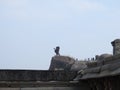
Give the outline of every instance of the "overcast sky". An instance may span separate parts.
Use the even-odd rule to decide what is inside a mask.
[[[0,69],[32,69],[47,70],[49,67],[51,59],[51,57],[55,55],[53,48],[57,46],[61,46],[60,54],[69,56],[80,59],[91,58],[95,56],[95,55],[99,55],[104,53],[108,53],[112,54],[112,50],[111,41],[112,41],[117,38],[120,38],[120,0],[0,0]]]

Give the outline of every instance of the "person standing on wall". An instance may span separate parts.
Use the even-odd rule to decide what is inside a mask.
[[[54,50],[57,56],[60,56],[59,50],[60,52],[60,47],[58,45],[55,49],[54,47]]]

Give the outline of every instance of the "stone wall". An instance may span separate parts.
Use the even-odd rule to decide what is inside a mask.
[[[103,59],[98,65],[98,62],[92,63],[90,64],[92,64],[91,67],[88,68],[84,70],[84,74],[78,79],[81,81],[85,81],[83,80],[87,81],[91,89],[92,90],[120,90],[120,85],[119,87],[120,79],[120,54],[119,54]]]
[[[117,39],[112,42],[111,43],[113,47],[113,55],[117,55],[120,54],[120,39]]]
[[[0,70],[0,81],[71,81],[76,77],[77,73],[78,72],[72,71],[66,71],[60,70],[56,71],[42,70]]]
[[[38,87],[36,88],[0,88],[0,90],[90,90],[86,88],[74,87]]]
[[[81,83],[77,81],[73,81],[74,77],[75,78],[77,74],[77,72],[73,71],[65,71],[59,70],[55,71],[43,70],[0,70],[0,90],[89,90],[89,88],[87,84],[88,83],[82,83],[81,81]]]
[[[0,90],[89,90],[89,88],[87,84],[85,83],[71,82],[62,82],[58,81],[60,82],[0,82]]]
[[[91,89],[89,90],[120,90],[120,84],[119,86],[120,82],[120,76],[116,76],[118,75],[115,76],[105,77],[93,79],[88,79],[87,82],[88,82]]]

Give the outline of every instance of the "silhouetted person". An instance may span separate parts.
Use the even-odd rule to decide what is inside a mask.
[[[57,56],[58,54],[60,56],[59,52],[60,48],[58,45],[55,49],[54,47],[54,50]]]

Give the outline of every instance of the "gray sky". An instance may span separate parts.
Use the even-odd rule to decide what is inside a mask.
[[[104,53],[108,53],[112,54],[112,50],[111,41],[112,41],[117,38],[120,38],[120,0],[0,0],[0,62],[0,69],[36,69],[45,70],[49,68],[51,57],[55,55],[53,48],[59,45],[62,49],[60,51],[61,55],[65,55],[73,57],[80,59],[90,58]]]

